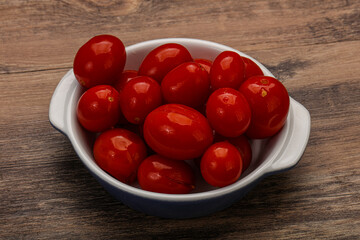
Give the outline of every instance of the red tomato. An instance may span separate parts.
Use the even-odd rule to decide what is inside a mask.
[[[149,112],[150,113],[154,109],[159,106],[160,106],[162,102],[161,89],[160,85],[156,81],[149,77],[145,76],[139,76],[134,78],[125,85],[120,95],[120,101],[121,109],[125,117],[130,123],[137,124],[142,123]]]
[[[201,67],[198,63],[190,62],[186,62],[188,63],[183,63],[172,70],[164,77],[161,83],[161,87],[164,99],[169,103],[177,103],[186,105],[192,107],[198,107],[204,104],[209,96],[210,90],[210,82],[208,74],[205,69]]]
[[[118,122],[121,113],[120,109],[119,100],[119,93],[112,87],[108,85],[99,85],[89,89],[83,93],[78,102],[77,109],[77,117],[80,123],[83,127],[89,131],[94,132],[100,132],[112,127]]]
[[[210,124],[215,131],[221,135],[228,137],[234,137],[239,136],[245,132],[249,126],[251,118],[251,110],[249,105],[243,94],[236,90],[231,88],[222,88],[213,92],[210,96],[207,102],[206,107],[206,115],[208,119]]]
[[[125,183],[131,183],[135,181],[139,164],[147,157],[146,147],[141,138],[136,134],[124,129],[117,128],[106,131],[99,135],[95,142],[93,150],[95,160],[99,167],[115,178]]]
[[[226,87],[231,88],[238,89],[244,80],[244,75],[245,67],[242,58],[238,53],[230,51],[224,51],[217,56],[214,61],[211,68],[210,74],[211,86],[213,90]]]
[[[226,141],[215,143],[208,148],[202,157],[200,165],[201,173],[206,182],[213,186],[219,187],[223,187],[231,184],[237,181],[241,175],[242,169],[242,160],[241,156],[239,152],[233,145]]]
[[[73,65],[74,73],[76,78],[81,85],[87,88],[94,87],[92,86],[105,84],[110,85],[114,82],[117,76],[123,72],[126,59],[126,54],[124,45],[121,40],[114,36],[110,35],[100,35],[92,38],[79,49],[75,57]]]
[[[245,80],[253,76],[257,76],[258,75],[262,76],[264,75],[260,67],[254,62],[250,59],[245,57],[242,57],[243,61],[244,61],[245,69],[245,76],[244,78]]]
[[[237,148],[242,158],[243,167],[242,168],[242,172],[244,172],[249,166],[251,162],[252,158],[252,151],[251,146],[246,136],[245,135],[241,135],[237,137],[231,138],[227,137],[227,138],[220,135],[216,135],[215,138],[215,142],[223,141],[227,141],[233,145]]]
[[[167,104],[159,107],[153,111],[146,117],[144,125],[144,137],[146,142],[154,151],[163,156],[179,160],[186,160],[200,157],[207,148],[213,141],[213,135],[212,130],[204,116],[196,110],[181,104]]]
[[[183,46],[179,44],[173,43],[169,43],[160,46],[152,50],[144,59],[139,68],[138,75],[148,76],[160,83],[167,73],[174,68],[182,63],[192,61],[192,57],[188,50]]]
[[[210,70],[212,65],[212,61],[211,61],[207,59],[194,59],[194,62],[199,63],[210,75]]]
[[[246,133],[251,138],[255,138],[260,139],[269,137],[275,135],[284,126],[289,109],[289,96],[287,90],[280,81],[272,77],[264,76],[253,76],[243,83],[239,90],[244,94],[251,108],[252,113],[252,117],[250,125]]]
[[[135,70],[125,70],[116,80],[114,84],[115,89],[121,94],[122,89],[123,89],[127,82],[128,82],[132,79],[137,76],[137,71]]]
[[[175,194],[184,194],[188,193],[195,188],[195,176],[191,167],[184,161],[179,161],[168,158],[158,155],[152,155],[144,160],[140,165],[138,171],[138,182],[142,189],[149,191],[162,193]]]

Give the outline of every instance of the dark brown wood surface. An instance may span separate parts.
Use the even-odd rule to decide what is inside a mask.
[[[84,0],[38,1],[0,0],[0,239],[190,239],[194,238],[219,239],[360,239],[360,1],[356,0],[291,0],[173,1],[141,0],[107,1]],[[302,159],[296,167],[289,171],[266,178],[241,200],[226,210],[203,218],[184,220],[170,220],[149,216],[135,211],[115,200],[102,188],[83,166],[66,137],[51,127],[48,120],[48,109],[51,96],[60,79],[72,66],[73,58],[78,48],[91,37],[104,32],[118,36],[126,46],[146,40],[168,37],[188,37],[208,40],[231,46],[252,56],[267,66],[284,84],[292,97],[304,105],[310,112],[312,119],[310,140]]]

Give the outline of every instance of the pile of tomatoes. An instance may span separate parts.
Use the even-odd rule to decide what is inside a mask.
[[[190,192],[196,187],[194,169],[188,163],[192,160],[199,169],[204,180],[213,186],[223,187],[235,183],[250,164],[252,153],[248,139],[263,139],[275,135],[285,124],[289,108],[289,97],[286,89],[278,80],[264,75],[261,69],[251,60],[231,51],[221,52],[212,62],[208,59],[194,59],[184,45],[173,43],[165,44],[151,50],[142,61],[139,69],[125,70],[126,56],[125,48],[121,40],[112,35],[100,35],[92,38],[79,49],[74,60],[74,73],[77,80],[86,89],[77,104],[77,117],[81,126],[87,130],[98,134],[93,147],[93,153],[96,163],[110,175],[124,183],[131,184],[137,181],[142,189],[155,192],[181,194]]]

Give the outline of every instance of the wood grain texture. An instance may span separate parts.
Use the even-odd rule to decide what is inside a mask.
[[[359,239],[360,233],[360,60],[360,2],[355,0],[299,1],[284,0],[172,1],[141,0],[107,1],[85,0],[39,1],[1,0],[0,5],[0,209],[0,239],[191,239],[195,238],[210,239]],[[51,96],[60,79],[72,66],[72,62],[77,49],[92,36],[102,33],[109,33],[120,37],[127,46],[145,40],[167,37],[188,37],[209,40],[231,46],[252,56],[268,67],[284,84],[292,97],[301,103],[310,111],[312,122],[309,144],[299,164],[291,170],[265,179],[240,201],[227,209],[207,217],[187,220],[175,220],[161,219],[137,212],[115,200],[101,187],[80,162],[67,138],[52,128],[48,120],[48,109]]]

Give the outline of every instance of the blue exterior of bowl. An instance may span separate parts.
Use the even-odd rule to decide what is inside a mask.
[[[261,179],[238,191],[233,192],[213,198],[190,201],[167,201],[142,197],[126,192],[120,190],[99,178],[95,176],[101,185],[115,198],[133,209],[149,215],[163,218],[180,219],[184,219],[201,217],[209,215],[227,208],[239,200],[258,183]]]

